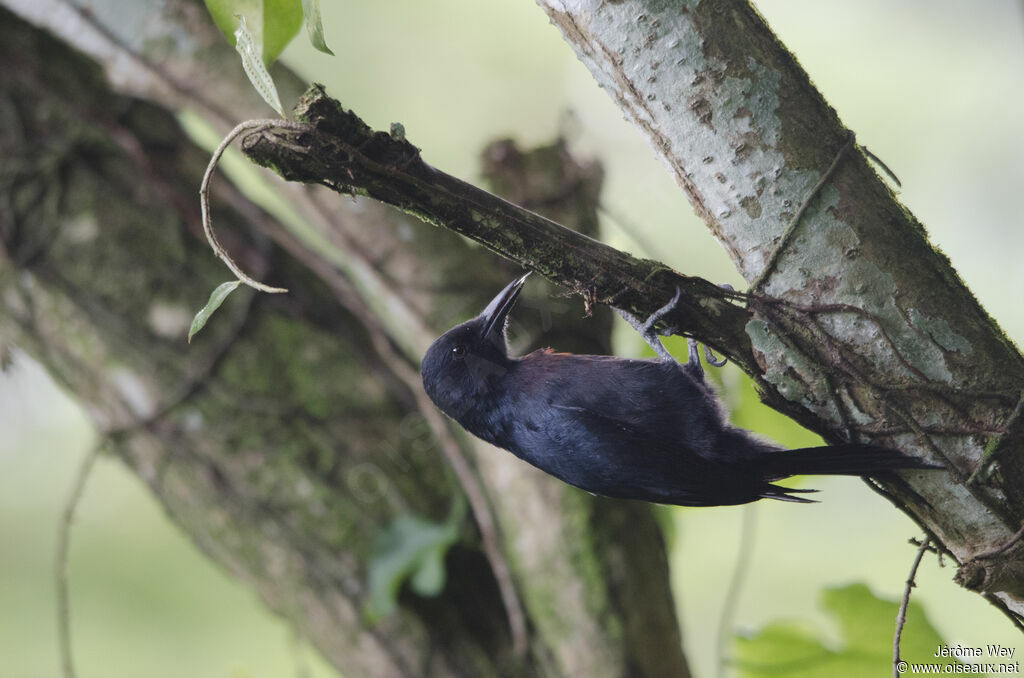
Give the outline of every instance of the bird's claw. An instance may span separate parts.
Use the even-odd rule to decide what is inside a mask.
[[[654,326],[667,314],[674,309],[682,293],[677,285],[675,296],[669,302],[648,316],[646,320],[642,321],[626,311],[613,307],[615,311],[635,329],[644,339],[652,349],[662,360],[679,363],[664,346],[659,339],[659,333]],[[665,330],[663,334],[671,334],[672,330]]]
[[[713,352],[710,346],[704,344],[704,352],[706,361],[711,365],[717,367],[723,367],[729,360],[725,357],[718,358]]]
[[[681,296],[681,290],[677,285],[675,294],[671,300],[642,321],[622,309],[617,308],[613,309],[640,334],[659,358],[665,361],[670,361],[682,366],[661,342],[659,336],[674,334],[674,329],[667,329],[660,332],[655,328],[656,324],[676,307]],[[686,366],[697,376],[702,378],[704,373],[701,365],[697,340],[688,338],[689,357]],[[712,366],[721,367],[727,362],[726,358],[718,358],[706,344],[704,348],[706,361]],[[727,284],[721,286],[729,289],[733,289]]]
[[[704,344],[704,356],[709,365],[716,367],[723,367],[728,361],[727,357],[718,358],[713,352],[710,346]],[[699,365],[694,347],[696,341],[691,339],[691,360],[695,361],[695,365]],[[724,283],[718,286],[727,290],[733,291],[734,287],[730,284]]]

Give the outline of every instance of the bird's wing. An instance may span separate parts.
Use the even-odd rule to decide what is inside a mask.
[[[509,413],[513,428],[509,449],[525,460],[567,482],[597,494],[665,503],[692,505],[738,503],[758,496],[753,486],[763,485],[742,462],[743,450],[734,455],[721,455],[722,439],[728,433],[715,397],[674,363],[544,353],[523,363],[515,375],[513,412]]]
[[[660,441],[677,448],[684,448],[698,455],[715,448],[717,439],[726,427],[716,398],[703,383],[696,381],[675,363],[617,359],[598,366],[602,369],[589,371],[589,386],[581,388],[573,382],[552,385],[546,396],[552,405],[587,414],[595,422],[601,419],[607,426],[647,439],[656,444]]]
[[[530,432],[528,446],[546,453],[538,466],[570,483],[600,495],[680,505],[711,505],[748,501],[756,495],[744,472],[718,460],[707,458],[677,438],[675,432],[644,427],[620,415],[609,415],[581,406],[553,404],[550,424]]]

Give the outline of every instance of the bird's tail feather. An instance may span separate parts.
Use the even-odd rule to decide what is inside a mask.
[[[880,472],[902,469],[941,469],[945,466],[909,456],[888,448],[863,444],[842,444],[831,446],[804,448],[766,453],[760,456],[764,479],[770,481],[794,475],[873,475]]]
[[[770,498],[784,501],[802,503],[816,503],[818,501],[793,495],[796,493],[813,493],[819,491],[814,489],[801,489],[789,488],[770,484],[766,484],[764,491],[757,495],[761,498]]]

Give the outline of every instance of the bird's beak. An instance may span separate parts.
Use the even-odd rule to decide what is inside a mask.
[[[490,302],[480,316],[485,319],[484,326],[481,335],[481,340],[489,337],[496,331],[503,331],[506,318],[513,307],[530,272],[524,275],[507,286]]]

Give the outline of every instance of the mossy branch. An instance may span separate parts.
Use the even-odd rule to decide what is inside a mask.
[[[339,192],[365,196],[396,206],[434,225],[449,228],[583,296],[589,306],[596,303],[609,304],[644,318],[674,296],[677,286],[682,292],[679,305],[665,317],[663,325],[713,346],[751,374],[758,371],[744,328],[750,316],[740,302],[744,296],[699,278],[682,275],[656,260],[640,259],[567,228],[427,165],[420,157],[419,150],[400,135],[372,130],[357,116],[326,95],[322,85],[312,85],[295,110],[296,120],[309,124],[307,129],[267,127],[244,137],[241,149],[253,162],[272,169],[288,180],[325,185]]]

